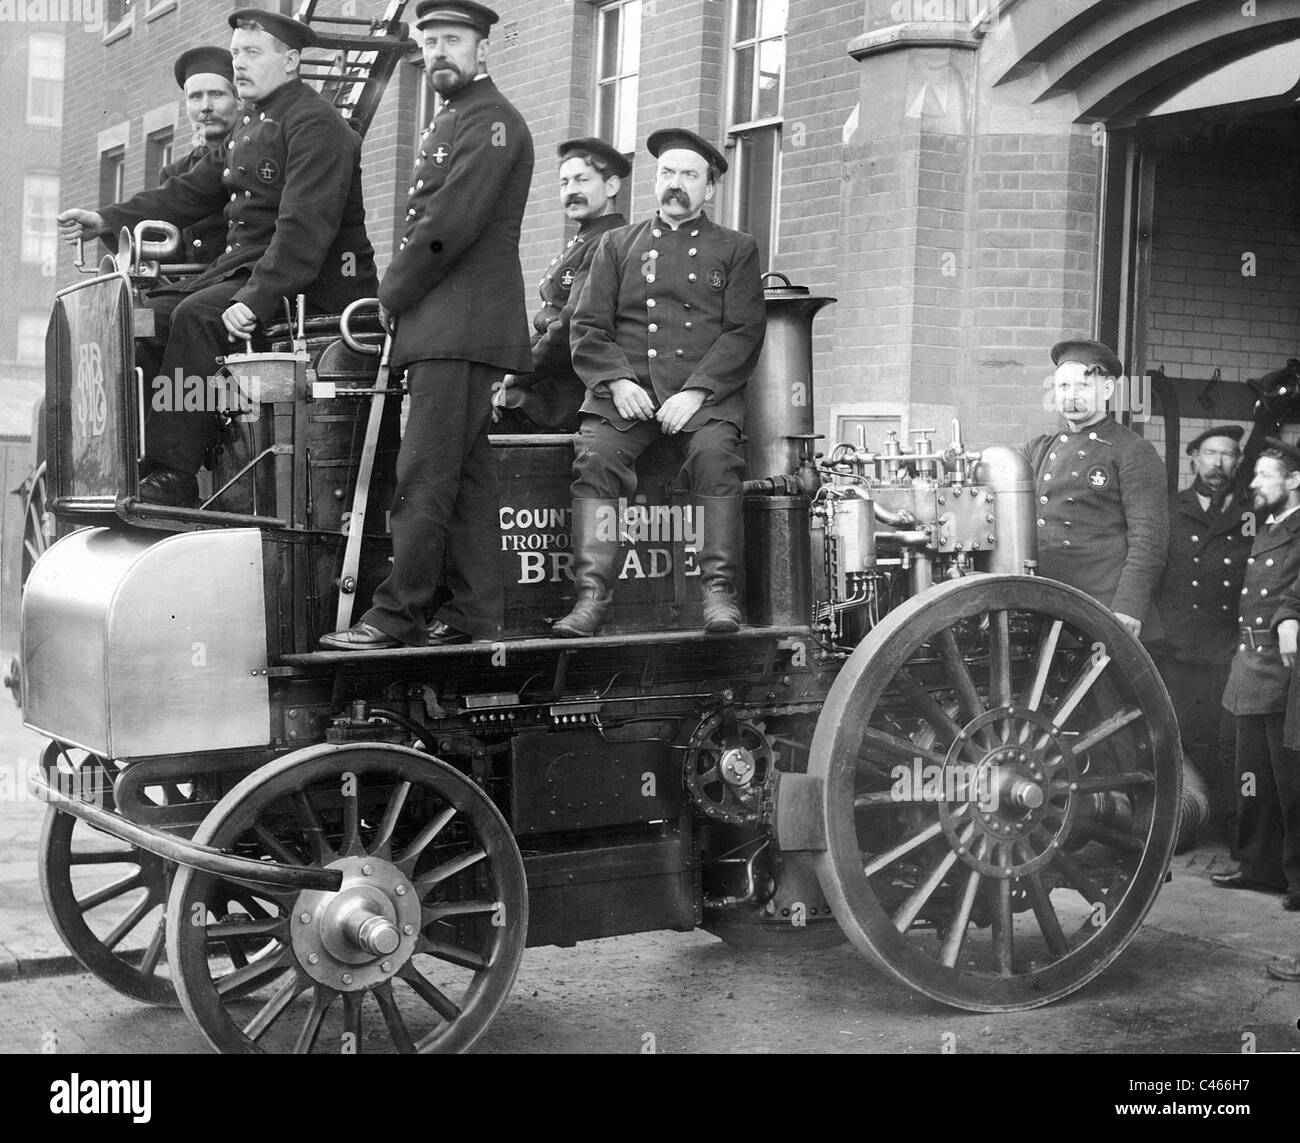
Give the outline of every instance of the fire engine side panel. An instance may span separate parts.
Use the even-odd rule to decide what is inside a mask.
[[[22,612],[25,720],[34,729],[109,757],[124,758],[265,745],[270,739],[261,538],[255,529],[210,530],[163,537],[90,528],[65,538],[40,561],[27,584]]]

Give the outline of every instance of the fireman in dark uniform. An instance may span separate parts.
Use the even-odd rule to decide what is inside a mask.
[[[719,151],[693,132],[673,128],[652,133],[646,147],[657,158],[655,188],[659,209],[650,220],[607,233],[601,240],[571,322],[573,367],[587,388],[573,471],[573,534],[577,603],[552,629],[558,634],[577,638],[597,632],[612,601],[619,545],[616,526],[620,498],[630,498],[636,489],[636,459],[655,440],[674,437],[685,456],[682,470],[695,497],[706,632],[737,631],[740,619],[735,588],[740,557],[744,390],[763,345],[766,323],[757,245],[751,236],[716,225],[703,213],[728,165]]]
[[[1163,634],[1149,647],[1174,704],[1184,751],[1207,785],[1213,823],[1225,826],[1235,803],[1230,774],[1219,765],[1220,727],[1227,721],[1221,702],[1238,637],[1239,600],[1255,521],[1243,486],[1236,478],[1241,458],[1240,443],[1245,431],[1235,424],[1209,428],[1188,444],[1195,482],[1170,498],[1170,538],[1168,563],[1155,597]]]
[[[162,167],[159,172],[159,186],[163,186],[170,178],[184,174],[206,159],[209,151],[223,150],[226,139],[237,117],[239,98],[235,88],[232,62],[228,48],[204,46],[187,50],[176,60],[173,71],[178,84],[185,93],[187,114],[195,133],[194,145],[190,151]],[[182,250],[176,261],[208,264],[214,260],[226,244],[227,225],[224,210],[219,209],[182,231]]]
[[[1167,559],[1168,509],[1163,464],[1152,445],[1116,421],[1106,409],[1124,369],[1111,349],[1095,341],[1073,340],[1058,343],[1052,350],[1055,404],[1065,423],[1058,432],[1031,440],[1028,450],[1035,477],[1040,573],[1086,592],[1108,607],[1134,636],[1160,634],[1151,598]]]
[[[1257,463],[1250,487],[1258,525],[1239,599],[1239,637],[1223,699],[1223,706],[1237,717],[1237,830],[1235,852],[1240,864],[1235,872],[1211,876],[1220,887],[1280,891],[1287,910],[1300,910],[1300,753],[1294,727],[1287,733],[1287,715],[1300,620],[1300,593],[1296,586],[1300,571],[1300,450],[1269,437]]]
[[[613,147],[598,138],[579,138],[558,145],[561,206],[566,216],[580,227],[550,263],[539,285],[543,306],[533,317],[532,366],[530,375],[506,375],[493,400],[495,409],[516,409],[539,428],[571,431],[577,427],[578,412],[586,390],[573,371],[569,344],[571,317],[601,235],[626,224],[625,216],[615,209],[614,201],[631,169],[628,159]]]
[[[147,502],[185,506],[198,502],[195,476],[215,435],[217,418],[209,413],[184,412],[168,408],[173,373],[211,377],[216,370],[215,358],[231,351],[232,342],[284,313],[282,300],[303,293],[316,312],[338,312],[355,299],[374,295],[377,283],[372,248],[366,234],[359,158],[362,141],[335,109],[298,77],[301,50],[316,41],[312,30],[294,19],[250,7],[230,14],[232,60],[236,87],[246,104],[223,154],[215,151],[185,174],[98,213],[74,208],[58,216],[66,240],[116,231],[158,217],[183,227],[195,224],[223,204],[228,230],[222,252],[202,274],[150,297],[160,309],[175,305],[157,386],[145,426],[146,473],[138,495]]]
[[[405,370],[411,403],[397,463],[397,487],[390,519],[394,565],[362,620],[348,630],[323,636],[320,643],[331,648],[377,648],[396,645],[446,644],[497,638],[503,621],[504,598],[500,577],[498,476],[488,436],[492,415],[492,388],[507,372],[524,373],[532,363],[518,246],[535,156],[527,123],[486,74],[487,36],[498,14],[478,3],[425,1],[416,7],[426,72],[443,103],[422,142],[408,200],[403,237],[378,290],[385,318],[393,327],[392,365]]]

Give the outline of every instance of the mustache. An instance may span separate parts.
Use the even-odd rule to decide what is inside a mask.
[[[672,201],[676,201],[685,206],[689,206],[690,201],[688,195],[682,190],[675,188],[670,188],[662,195],[660,200],[661,204],[666,205]]]
[[[580,205],[588,205],[588,201],[586,197],[580,194],[575,193],[566,197],[563,206]]]

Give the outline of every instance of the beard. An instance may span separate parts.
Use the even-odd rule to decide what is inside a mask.
[[[1252,495],[1252,506],[1258,513],[1262,513],[1265,517],[1275,516],[1286,508],[1288,497],[1285,493],[1271,500],[1264,494],[1255,491]]]
[[[473,79],[473,75],[464,73],[454,64],[449,62],[442,64],[438,64],[430,73],[430,83],[434,90],[443,98],[447,98],[465,89]]]

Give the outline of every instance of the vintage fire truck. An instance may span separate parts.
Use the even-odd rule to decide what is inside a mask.
[[[621,582],[608,634],[573,641],[547,635],[569,604],[569,434],[513,433],[492,438],[502,482],[500,575],[507,593],[507,633],[498,643],[356,652],[320,652],[316,639],[358,615],[389,565],[385,512],[391,500],[402,388],[389,374],[373,305],[304,321],[300,311],[224,363],[231,401],[203,507],[170,509],[136,501],[152,284],[176,270],[167,225],[145,223],[93,274],[58,294],[47,342],[47,497],[61,534],[32,567],[23,596],[21,684],[25,723],[52,739],[31,788],[49,803],[39,871],[52,922],[81,963],[111,986],[149,1003],[179,1003],[218,1051],[455,1051],[471,1047],[509,996],[525,947],[656,930],[705,928],[739,949],[820,947],[847,938],[886,973],[941,1003],[984,1013],[1032,1008],[1069,995],[1104,970],[1133,938],[1165,877],[1177,833],[1182,764],[1171,704],[1147,654],[1107,610],[1076,589],[1036,576],[1032,476],[1020,452],[921,433],[870,452],[860,440],[819,453],[811,403],[813,315],[830,301],[769,275],[767,346],[748,390],[745,626],[735,635],[699,634],[691,506],[674,487],[671,457],[649,460],[637,500],[623,508]],[[391,24],[324,37],[338,53],[324,80],[372,93],[403,37]]]

